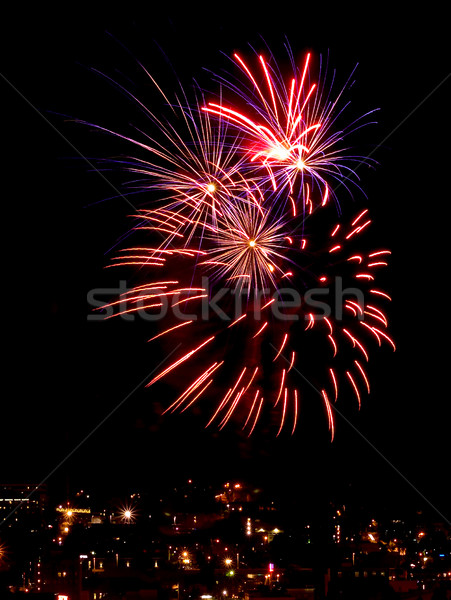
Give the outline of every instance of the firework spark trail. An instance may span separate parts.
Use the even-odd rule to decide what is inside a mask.
[[[108,266],[142,268],[147,282],[124,292],[119,298],[103,306],[117,317],[145,312],[164,316],[162,328],[149,341],[181,335],[186,341],[179,357],[150,381],[148,387],[177,374],[177,381],[190,377],[175,400],[163,411],[172,413],[210,402],[212,397],[219,397],[205,427],[216,424],[220,431],[231,421],[239,421],[249,437],[260,420],[272,419],[277,435],[295,432],[299,420],[300,398],[304,398],[294,367],[323,339],[327,346],[314,364],[323,371],[321,393],[332,439],[336,435],[331,404],[352,393],[360,409],[363,393],[371,392],[366,364],[375,345],[396,347],[388,332],[388,319],[383,305],[391,298],[374,283],[388,264],[389,249],[371,248],[363,240],[373,225],[366,208],[349,220],[335,213],[332,181],[348,182],[353,158],[339,144],[350,129],[361,126],[361,118],[344,129],[333,130],[342,111],[338,105],[344,90],[331,102],[323,84],[309,83],[310,54],[287,83],[271,59],[257,58],[261,77],[254,74],[247,61],[236,54],[233,58],[246,78],[243,86],[221,83],[249,106],[246,113],[221,99],[220,104],[197,97],[192,108],[178,100],[172,107],[182,131],[147,111],[161,138],[144,133],[144,142],[98,127],[125,140],[147,153],[147,158],[130,158],[123,162],[128,170],[142,177],[137,188],[157,194],[152,207],[136,211],[133,232],[146,241],[119,251]],[[360,294],[340,297],[334,308],[330,297],[328,313],[320,303],[305,301],[311,291],[333,295],[335,282],[344,276]],[[322,215],[333,210],[335,222],[328,233],[313,213],[318,206]],[[302,298],[302,302],[286,303],[282,295],[288,290]],[[267,348],[274,348],[269,367],[261,361]],[[217,315],[204,314],[212,298],[216,304]],[[287,353],[289,368],[281,368],[279,359]],[[293,320],[302,325],[294,336]]]

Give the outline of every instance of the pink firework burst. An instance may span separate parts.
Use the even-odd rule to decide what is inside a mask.
[[[312,59],[310,52],[298,66],[290,52],[292,77],[282,74],[275,59],[270,53],[268,60],[261,54],[252,57],[257,64],[253,69],[237,52],[233,56],[235,65],[240,69],[244,78],[236,82],[230,78],[219,78],[220,83],[231,93],[221,94],[219,102],[208,101],[201,110],[229,121],[244,139],[243,149],[248,159],[247,176],[267,179],[279,196],[288,194],[307,204],[312,201],[311,191],[317,189],[317,204],[323,206],[332,199],[337,200],[333,190],[336,185],[345,186],[358,179],[353,166],[370,163],[369,159],[350,154],[349,149],[343,145],[344,140],[355,130],[371,123],[366,119],[374,110],[367,113],[342,127],[337,126],[349,103],[343,103],[343,96],[351,84],[352,72],[345,85],[336,95],[332,95],[333,84],[327,85],[326,74],[319,74],[317,81],[312,81],[310,70]]]

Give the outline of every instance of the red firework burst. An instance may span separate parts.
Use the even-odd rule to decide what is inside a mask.
[[[309,83],[310,54],[287,82],[272,64],[259,55],[263,85],[240,56],[234,57],[245,76],[244,86],[228,85],[248,107],[247,113],[229,104],[195,100],[194,109],[179,102],[174,107],[186,137],[174,126],[151,115],[164,144],[147,135],[146,143],[121,135],[147,153],[149,157],[128,159],[128,168],[143,177],[139,187],[155,192],[151,207],[137,211],[135,231],[144,241],[118,251],[110,266],[131,266],[146,271],[143,283],[129,290],[103,308],[115,309],[113,316],[144,312],[163,325],[151,342],[177,337],[184,345],[176,359],[152,378],[147,387],[170,377],[181,389],[163,413],[208,407],[206,427],[216,425],[220,430],[233,420],[250,436],[259,422],[271,424],[278,435],[295,432],[306,388],[314,388],[324,409],[333,439],[335,426],[333,408],[342,389],[354,395],[360,408],[362,395],[371,391],[366,367],[371,349],[386,343],[394,348],[383,304],[391,299],[376,283],[379,272],[387,265],[388,249],[366,247],[364,241],[371,224],[366,208],[349,221],[338,216],[329,198],[336,198],[335,183],[346,184],[352,171],[348,162],[354,160],[339,145],[345,130],[334,131],[342,92],[332,102],[321,86]]]

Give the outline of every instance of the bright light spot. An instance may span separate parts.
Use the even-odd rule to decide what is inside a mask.
[[[207,185],[207,188],[208,192],[212,193],[216,190],[216,186],[212,183],[211,183]]]
[[[127,519],[130,519],[131,517],[131,512],[130,510],[126,510],[124,513],[124,517]]]
[[[66,514],[67,514],[68,517],[71,517],[73,514],[72,510],[68,510]]]
[[[287,160],[288,159],[290,155],[290,151],[282,146],[278,146],[271,151],[269,155],[270,156],[281,161]]]
[[[249,246],[253,248],[254,246],[255,248],[256,242],[255,240],[254,240],[250,240],[249,242]]]
[[[299,159],[296,164],[296,166],[299,170],[303,170],[305,167],[306,166],[303,160],[301,159]]]
[[[268,264],[268,265],[270,272],[273,272],[274,270],[274,266],[272,264]]]

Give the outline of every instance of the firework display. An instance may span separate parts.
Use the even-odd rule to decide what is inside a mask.
[[[391,252],[384,247],[374,246],[368,209],[362,207],[346,218],[337,197],[359,183],[355,168],[365,162],[342,145],[346,135],[368,123],[369,112],[344,128],[339,126],[344,109],[342,98],[347,85],[334,97],[321,74],[312,82],[310,53],[298,65],[290,53],[291,77],[287,79],[273,57],[254,56],[248,61],[234,54],[235,74],[216,78],[217,96],[198,91],[192,104],[184,97],[171,104],[171,120],[159,118],[146,109],[156,133],[147,132],[142,140],[120,135],[144,153],[144,157],[126,159],[126,168],[137,175],[141,191],[149,191],[150,204],[136,210],[133,234],[139,241],[118,250],[109,266],[137,269],[143,281],[103,307],[112,313],[106,318],[142,313],[159,328],[148,342],[163,345],[170,340],[177,346],[173,361],[153,375],[147,387],[167,383],[175,392],[164,414],[196,409],[206,415],[205,426],[222,428],[233,422],[249,437],[259,425],[273,430],[276,436],[295,433],[308,394],[325,415],[333,440],[335,427],[334,406],[340,396],[353,397],[358,407],[370,389],[367,364],[373,349],[385,344],[395,348],[388,331],[386,308],[391,298],[376,282]]]

